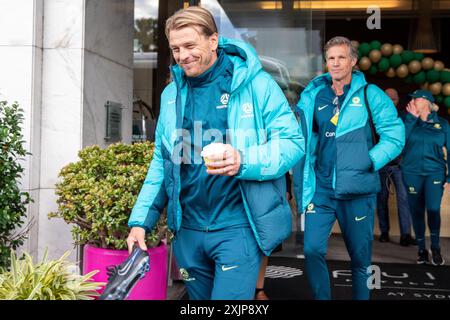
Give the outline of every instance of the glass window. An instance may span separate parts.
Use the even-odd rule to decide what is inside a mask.
[[[133,105],[133,121],[132,140],[133,142],[149,140],[154,142],[154,134],[156,122],[154,110],[151,104],[155,88],[153,79],[157,64],[158,8],[159,0],[135,0],[134,38],[133,53],[134,60]]]
[[[202,0],[201,4],[212,12],[218,25],[220,35],[227,37],[242,39],[252,44],[258,53],[260,59],[265,70],[271,74],[283,90],[291,105],[295,105],[298,101],[299,94],[311,79],[323,71],[323,59],[322,54],[324,21],[323,14],[315,13],[313,22],[313,10],[304,7],[295,9],[294,1],[269,1],[211,0]]]
[[[158,0],[135,0],[135,8],[134,31],[134,52],[156,52],[158,48],[157,47],[157,40],[158,34],[157,30],[158,16]]]

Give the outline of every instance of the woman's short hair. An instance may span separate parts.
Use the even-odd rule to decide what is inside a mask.
[[[186,27],[192,26],[196,26],[200,28],[202,32],[205,36],[210,36],[215,33],[217,33],[217,27],[213,16],[210,11],[206,9],[199,6],[191,6],[184,9],[182,9],[176,12],[170,17],[166,21],[165,33],[167,38],[169,38],[169,34],[171,30],[177,30]]]

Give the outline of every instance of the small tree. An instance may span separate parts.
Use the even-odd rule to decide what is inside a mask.
[[[26,207],[32,200],[28,193],[20,191],[19,185],[19,181],[24,170],[19,161],[29,153],[23,147],[24,143],[21,126],[24,118],[22,110],[16,102],[10,105],[5,101],[0,101],[0,203],[0,267],[5,267],[9,266],[10,260],[10,249],[14,250],[22,245],[27,235],[25,231],[15,232],[23,225],[26,214]]]
[[[98,146],[87,147],[78,153],[80,160],[69,164],[62,169],[59,175],[62,179],[56,186],[58,210],[49,214],[50,218],[56,217],[64,219],[67,223],[73,224],[72,233],[75,244],[89,244],[99,248],[120,249],[127,249],[126,239],[129,232],[127,224],[133,207],[146,176],[149,164],[153,156],[154,143],[144,142],[131,145],[120,143],[113,144],[103,149]],[[152,247],[157,246],[166,235],[167,229],[165,215],[161,215],[161,219],[153,231],[147,235],[147,246]]]

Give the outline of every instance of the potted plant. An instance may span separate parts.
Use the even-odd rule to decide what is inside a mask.
[[[58,217],[73,225],[72,234],[76,244],[83,246],[83,274],[96,269],[100,272],[93,277],[97,281],[106,282],[108,278],[107,267],[120,264],[127,258],[128,254],[126,241],[129,231],[127,224],[130,214],[146,175],[148,167],[153,155],[154,143],[144,142],[130,145],[121,143],[113,144],[103,149],[98,146],[90,146],[80,151],[78,155],[80,160],[64,167],[59,174],[61,180],[56,186],[58,208],[57,212],[50,213],[48,217]],[[128,299],[166,299],[167,285],[167,247],[164,241],[167,235],[167,227],[164,214],[161,218],[152,233],[147,234],[146,242],[149,249],[150,261],[150,271],[135,287]]]
[[[66,259],[70,252],[66,252],[59,260],[47,260],[47,251],[41,262],[34,264],[31,257],[28,253],[24,253],[24,258],[19,260],[15,255],[13,250],[11,250],[10,259],[10,266],[9,270],[0,267],[0,300],[91,300],[98,296],[96,289],[105,283],[92,282],[92,277],[97,271],[91,272],[83,276],[73,273],[75,267]]]
[[[25,150],[22,129],[24,118],[23,111],[16,102],[10,105],[5,101],[0,101],[0,171],[1,175],[0,184],[0,267],[5,267],[9,265],[10,253],[10,249],[14,250],[22,246],[27,236],[28,231],[31,226],[31,222],[19,231],[27,217],[26,211],[27,205],[33,201],[28,192],[21,191],[20,180],[24,171],[23,164],[24,157],[31,154]]]

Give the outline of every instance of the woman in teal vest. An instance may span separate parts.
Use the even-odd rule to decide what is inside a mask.
[[[445,149],[449,150],[450,142],[450,131],[448,121],[438,116],[436,112],[433,95],[427,90],[417,90],[411,95],[412,99],[406,107],[408,112],[405,118],[405,127],[406,143],[401,167],[404,182],[408,195],[408,200],[411,211],[413,225],[419,249],[417,263],[422,264],[430,263],[429,253],[426,249],[425,238],[425,208],[427,212],[427,219],[431,242],[431,264],[436,265],[443,265],[445,262],[440,252],[440,209],[442,196],[445,189],[450,189],[449,185],[450,179],[445,166],[449,166],[449,156],[445,161]]]

